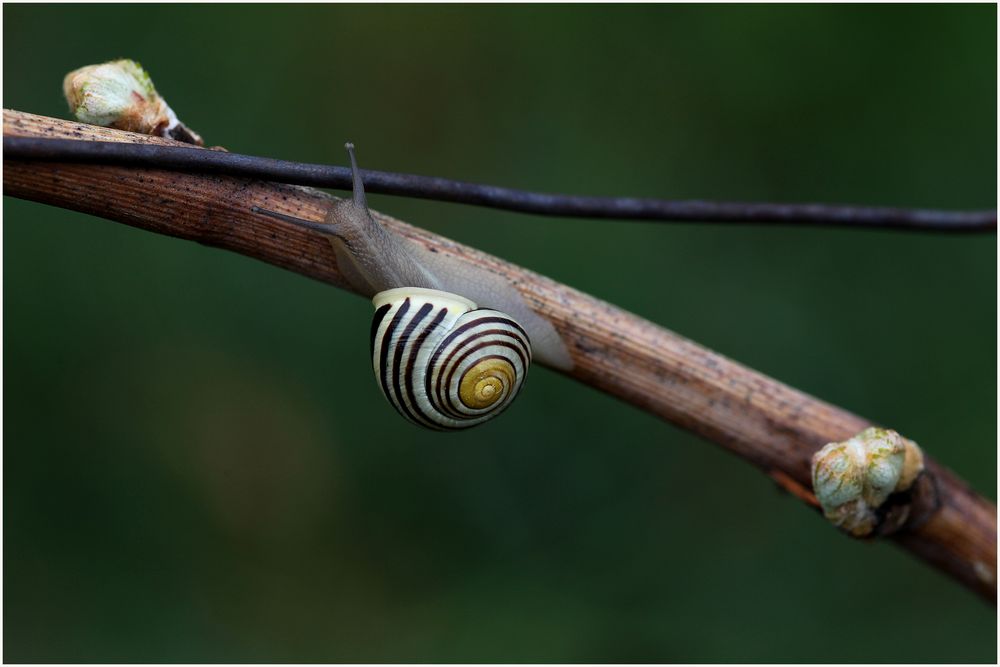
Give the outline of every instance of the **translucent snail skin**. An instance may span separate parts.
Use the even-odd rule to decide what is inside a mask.
[[[258,212],[329,235],[342,274],[356,291],[373,299],[376,310],[371,330],[373,369],[381,391],[397,411],[412,423],[438,430],[464,429],[484,422],[506,409],[521,388],[533,357],[556,369],[567,370],[573,367],[567,348],[550,322],[530,309],[518,291],[500,276],[440,253],[433,253],[377,223],[369,211],[352,143],[347,145],[353,176],[353,198],[338,200],[330,207],[323,224],[255,208]]]

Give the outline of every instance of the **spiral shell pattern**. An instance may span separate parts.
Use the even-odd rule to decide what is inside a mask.
[[[479,424],[497,415],[508,406],[521,388],[531,360],[530,342],[524,329],[508,315],[494,310],[478,308],[475,303],[454,294],[419,288],[400,288],[381,292],[372,299],[376,309],[371,331],[373,368],[382,392],[399,413],[415,424],[437,430],[461,429]]]

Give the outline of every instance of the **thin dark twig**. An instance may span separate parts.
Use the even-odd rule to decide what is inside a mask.
[[[367,192],[461,203],[550,216],[695,222],[820,225],[955,232],[997,232],[997,210],[956,211],[817,204],[748,203],[601,197],[540,193],[433,177],[371,170],[360,170]],[[188,147],[4,136],[4,158],[112,164],[206,173],[218,173],[300,185],[351,190],[351,176],[348,167],[303,163]]]

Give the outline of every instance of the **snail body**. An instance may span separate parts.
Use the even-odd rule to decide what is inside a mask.
[[[522,386],[531,360],[531,348],[527,333],[517,322],[502,312],[478,307],[472,301],[451,293],[419,288],[398,288],[377,293],[373,299],[376,310],[371,329],[371,344],[373,367],[380,389],[396,410],[412,423],[438,430],[461,429],[477,425],[495,416],[507,408]]]
[[[371,329],[372,365],[380,390],[399,413],[414,424],[437,430],[462,429],[482,423],[506,409],[520,390],[533,357],[532,345],[541,341],[542,359],[556,368],[570,369],[569,354],[551,323],[533,312],[510,284],[492,272],[433,252],[377,223],[368,208],[352,144],[347,144],[352,170],[353,198],[338,200],[331,207],[323,224],[261,209],[254,210],[329,235],[341,272],[356,291],[373,299],[376,310]],[[493,308],[480,308],[477,301]]]

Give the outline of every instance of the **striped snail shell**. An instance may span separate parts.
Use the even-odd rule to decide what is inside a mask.
[[[376,309],[371,330],[373,369],[382,392],[397,411],[413,423],[436,430],[462,429],[482,423],[502,412],[512,401],[523,384],[531,359],[530,342],[525,330],[509,316],[498,311],[480,308],[473,302],[455,294],[423,288],[398,288],[380,292],[372,299]]]

